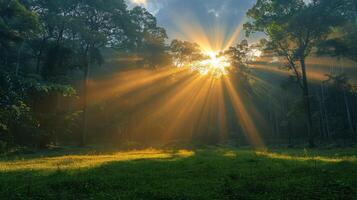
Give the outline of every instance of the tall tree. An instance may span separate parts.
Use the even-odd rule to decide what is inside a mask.
[[[333,94],[334,101],[332,102],[337,105],[337,102],[343,102],[342,105],[344,105],[344,109],[337,109],[337,112],[345,111],[346,120],[342,120],[347,124],[348,124],[349,133],[352,134],[354,133],[354,128],[353,117],[352,115],[350,102],[348,97],[351,96],[352,91],[353,87],[345,74],[341,74],[337,75],[328,75],[328,80],[327,78],[326,83],[328,83],[331,88],[330,89]]]
[[[144,8],[138,6],[130,10],[130,14],[131,22],[129,38],[131,41],[131,47],[130,49],[140,56],[142,60],[144,65],[148,65],[151,67],[156,67],[168,64],[168,58],[169,58],[166,47],[165,42],[168,37],[165,29],[158,27],[156,18]]]
[[[38,33],[36,38],[31,41],[31,46],[34,53],[36,67],[36,71],[39,75],[41,73],[46,79],[59,74],[57,73],[66,73],[67,70],[71,65],[68,57],[75,53],[75,48],[66,44],[71,40],[73,40],[73,35],[74,33],[72,28],[74,25],[73,20],[78,3],[78,1],[74,0],[51,1],[41,0],[33,0],[31,3],[31,9],[36,13],[37,13],[41,21],[41,31]]]
[[[287,62],[287,66],[294,72],[295,79],[302,90],[307,120],[309,140],[308,141],[311,147],[315,146],[314,137],[314,130],[310,98],[311,98],[309,89],[307,72],[306,59],[312,52],[317,43],[327,37],[331,27],[340,21],[336,14],[335,9],[343,6],[343,2],[335,0],[327,1],[313,0],[308,3],[302,0],[258,0],[252,9],[250,9],[247,14],[252,21],[243,25],[248,36],[255,32],[264,32],[269,38],[269,46],[277,55],[285,58]]]
[[[118,48],[125,44],[125,40],[127,39],[125,26],[125,22],[130,20],[124,0],[91,0],[87,1],[79,1],[79,2],[76,8],[76,14],[73,20],[76,26],[74,28],[78,35],[78,39],[81,47],[80,53],[82,58],[82,64],[84,72],[84,79],[82,95],[83,97],[83,121],[82,138],[81,142],[83,146],[86,143],[87,133],[87,114],[88,110],[87,99],[89,75],[91,65],[98,64],[102,61],[101,51],[100,50],[105,47]]]

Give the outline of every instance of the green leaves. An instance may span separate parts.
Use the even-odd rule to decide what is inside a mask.
[[[4,124],[0,122],[0,130],[7,131],[5,130],[9,130],[8,129],[7,125]]]
[[[290,51],[292,57],[297,57],[299,58],[308,56],[314,46],[330,32],[330,27],[339,23],[336,20],[336,13],[331,12],[330,6],[337,6],[335,1],[331,1],[327,6],[325,2],[313,1],[312,3],[306,4],[301,0],[289,0],[285,1],[277,0],[259,0],[252,9],[249,10],[247,15],[254,21],[243,25],[247,35],[256,32],[264,32],[269,37],[269,41],[279,55],[286,54]]]
[[[75,89],[72,86],[68,85],[55,84],[51,83],[47,84],[42,83],[38,83],[38,84],[34,86],[35,90],[39,93],[46,94],[52,92],[57,92],[61,94],[62,96],[67,97],[72,97],[76,95],[77,93]]]
[[[34,33],[38,30],[39,22],[36,14],[26,9],[24,5],[17,0],[2,0],[0,3],[0,27],[1,29],[0,34],[10,40],[20,40],[25,39],[34,35]]]
[[[199,45],[195,43],[192,43],[187,41],[173,40],[170,46],[170,50],[173,55],[175,65],[180,66],[184,66],[191,63],[202,60],[205,56],[203,55]]]

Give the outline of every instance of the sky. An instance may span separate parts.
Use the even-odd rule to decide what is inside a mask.
[[[247,10],[253,6],[256,0],[128,0],[130,5],[140,5],[146,8],[157,17],[158,24],[166,29],[170,39],[176,38],[196,42],[204,46],[209,46],[214,49],[221,49],[230,44],[244,38],[244,33],[242,30],[242,24],[247,21],[246,14]]]

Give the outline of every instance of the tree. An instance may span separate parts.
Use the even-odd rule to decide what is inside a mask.
[[[353,87],[350,83],[348,77],[344,74],[340,74],[336,75],[328,75],[328,79],[325,82],[329,84],[331,88],[330,90],[331,90],[333,101],[331,101],[335,104],[338,104],[335,102],[343,102],[344,108],[345,109],[336,109],[337,112],[341,112],[341,111],[345,110],[345,119],[347,120],[343,120],[341,121],[347,122],[349,131],[346,131],[353,135],[354,131],[354,126],[349,98],[347,97],[351,96],[351,95],[353,88]],[[342,116],[344,115],[343,113]]]
[[[82,65],[84,72],[82,97],[83,105],[83,122],[82,137],[81,142],[83,146],[86,142],[87,132],[87,114],[88,110],[87,99],[89,75],[90,71],[90,66],[96,64],[100,64],[102,60],[101,52],[100,49],[105,47],[118,48],[123,45],[126,38],[125,34],[126,32],[125,25],[125,21],[129,20],[126,3],[122,0],[92,0],[90,1],[79,1],[76,7],[76,14],[73,19],[76,26],[73,27],[78,36],[78,41],[81,47],[80,49],[80,53],[82,60]]]
[[[189,65],[190,65],[195,62],[199,61],[205,58],[207,56],[204,56],[200,47],[198,44],[189,42],[187,41],[181,41],[176,39],[171,42],[170,49],[171,52],[173,57],[174,64],[179,67],[183,67]]]
[[[307,73],[306,58],[311,54],[313,49],[321,40],[325,39],[330,32],[330,28],[339,22],[339,18],[336,14],[335,9],[343,6],[343,2],[335,0],[327,1],[314,0],[308,3],[302,0],[258,0],[254,7],[249,10],[247,14],[253,21],[244,24],[247,36],[255,32],[264,32],[269,38],[268,46],[279,56],[285,57],[287,65],[293,72],[296,81],[302,90],[307,120],[309,137],[308,142],[311,147],[315,146],[312,113],[310,102],[310,94]]]
[[[15,63],[11,60],[15,60],[16,65],[15,70],[16,74],[18,74],[20,65],[20,58],[22,49],[26,40],[27,40],[34,36],[34,35],[38,29],[38,19],[36,14],[27,9],[19,0],[2,0],[0,3],[0,49],[2,53],[0,55],[1,60],[3,60],[5,65],[11,64]]]
[[[224,56],[227,57],[231,64],[238,73],[240,77],[240,80],[245,87],[249,89],[250,89],[249,81],[250,75],[250,70],[248,66],[250,49],[249,44],[247,40],[242,40],[241,42],[236,45],[231,47],[227,50],[223,52],[222,52],[220,56]]]
[[[31,47],[34,54],[36,66],[36,73],[42,75],[47,79],[54,77],[60,74],[66,74],[67,70],[71,67],[73,63],[70,63],[71,57],[75,55],[76,47],[73,46],[76,32],[74,32],[73,27],[75,27],[74,18],[78,4],[78,1],[74,0],[50,1],[42,0],[33,0],[31,3],[31,10],[39,16],[41,23],[41,30],[31,42]]]
[[[129,37],[131,41],[131,49],[142,58],[144,65],[148,65],[155,68],[156,67],[168,64],[169,62],[169,56],[166,50],[167,50],[165,42],[168,37],[165,29],[157,26],[157,21],[155,17],[144,8],[138,6],[130,10],[130,17],[132,22]]]
[[[339,16],[339,19],[341,19],[341,23],[339,26],[335,27],[333,31],[326,40],[321,42],[318,47],[320,55],[325,55],[342,57],[346,57],[351,59],[357,61],[357,0],[340,0],[343,2],[343,6],[338,9],[335,9]]]
[[[242,40],[241,43],[240,43],[235,46],[230,47],[229,49],[223,52],[223,55],[227,56],[231,62],[231,65],[238,68],[242,70],[245,70],[248,59],[249,47],[248,41],[246,40]]]

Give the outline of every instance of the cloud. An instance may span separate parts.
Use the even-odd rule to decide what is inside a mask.
[[[171,1],[169,0],[126,0],[129,6],[129,8],[131,8],[135,6],[140,6],[144,7],[148,10],[153,14],[156,15],[159,11],[161,9],[166,5],[167,5],[167,1]]]

